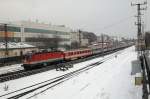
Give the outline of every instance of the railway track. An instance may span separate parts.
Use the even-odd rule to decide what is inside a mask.
[[[54,87],[72,78],[75,76],[76,76],[84,72],[97,66],[98,66],[104,62],[109,60],[110,59],[116,55],[111,55],[113,56],[110,56],[101,60],[101,61],[90,64],[89,65],[82,68],[66,74],[59,76],[58,77],[47,80],[33,85],[20,89],[6,94],[0,96],[0,98],[4,97],[6,98],[7,96],[7,99],[17,99],[30,94],[33,92],[38,91],[36,90],[41,90],[39,91],[35,94],[30,95],[27,99],[29,99],[35,96],[36,95],[40,94],[44,92],[49,89]]]
[[[111,53],[113,53],[122,49],[127,48],[125,47],[121,48],[115,49],[114,50],[108,51],[95,55],[91,56],[81,59],[79,59],[71,61],[65,63],[61,63],[54,65],[49,66],[42,68],[32,70],[28,71],[23,70],[9,73],[7,74],[0,75],[0,83],[16,79],[23,77],[29,76],[35,74],[47,71],[52,69],[53,67],[53,69],[57,67],[68,66],[66,65],[71,65],[82,62],[93,59],[94,58],[96,58],[102,56],[107,55]]]

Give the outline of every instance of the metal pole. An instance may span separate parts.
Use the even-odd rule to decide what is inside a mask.
[[[104,44],[103,46],[104,40],[103,35],[102,33],[101,37],[102,49],[102,54],[104,50]]]
[[[79,44],[81,48],[82,44],[80,43],[82,43],[81,38],[81,30],[79,30]]]
[[[5,57],[8,57],[8,53],[9,55],[8,50],[8,37],[7,28],[7,24],[4,24],[4,28],[5,36]]]
[[[137,41],[138,45],[137,43],[138,56],[141,56],[142,54],[142,45],[143,41],[142,43],[143,39],[142,37],[141,24],[142,26],[141,22],[141,18],[142,14],[141,15],[141,10],[147,10],[145,8],[141,8],[141,5],[145,5],[148,3],[146,2],[142,3],[133,4],[131,3],[132,6],[137,6],[137,24],[136,22],[137,28]]]

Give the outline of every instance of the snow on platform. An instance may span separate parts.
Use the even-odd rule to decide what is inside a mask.
[[[69,69],[69,70],[64,72],[62,71],[57,71],[53,70],[42,73],[27,77],[3,83],[0,84],[0,95],[2,95],[30,85],[50,79],[61,75],[78,69],[101,60],[106,57],[113,56],[111,59],[98,66],[79,75],[47,91],[42,94],[38,95],[32,99],[83,99],[142,99],[142,87],[140,86],[135,86],[134,83],[134,76],[131,76],[131,62],[137,59],[137,55],[135,51],[133,46],[122,51],[103,57],[98,58],[85,62],[79,63],[74,65],[74,68]],[[9,85],[8,91],[4,91],[4,87],[5,85]],[[117,57],[116,56],[115,58],[116,54],[118,54]],[[22,98],[26,98],[28,97],[24,97]],[[4,99],[6,98],[5,96]]]
[[[5,67],[0,67],[0,75],[3,74],[5,74],[11,72],[20,71],[18,70],[23,70],[23,67],[20,66],[23,64],[13,64],[15,65],[3,66]]]

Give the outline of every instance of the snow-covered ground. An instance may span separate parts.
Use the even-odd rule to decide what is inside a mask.
[[[15,65],[3,66],[5,67],[0,67],[0,75],[3,74],[4,74],[17,71],[23,70],[23,67],[21,67],[21,64],[15,64]]]
[[[85,62],[79,63],[74,65],[74,68],[69,69],[69,70],[64,72],[62,71],[57,71],[53,70],[23,78],[3,83],[0,84],[0,96],[9,92],[11,92],[24,87],[53,78],[67,73],[78,69],[88,65],[99,61],[103,59],[103,58],[110,57],[110,59],[96,67],[81,74],[73,78],[68,80],[61,84],[49,90],[45,91],[45,92],[34,97],[32,98],[35,99],[85,99],[142,99],[142,87],[140,86],[135,86],[134,83],[134,77],[130,75],[131,73],[131,62],[137,58],[136,52],[134,51],[134,47],[130,47],[122,51],[103,57],[98,58]],[[4,87],[8,84],[8,91],[4,91]],[[8,97],[7,96],[5,97],[0,97],[0,98],[4,99]],[[30,96],[27,95],[26,97],[22,97],[22,98],[26,98]],[[117,57],[115,57],[116,55],[117,53]]]

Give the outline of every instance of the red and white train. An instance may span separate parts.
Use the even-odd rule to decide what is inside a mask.
[[[49,64],[53,64],[57,62],[57,63],[60,62],[68,61],[80,58],[88,57],[89,56],[100,53],[103,51],[106,51],[104,52],[112,50],[119,48],[125,47],[128,45],[123,45],[116,48],[115,46],[115,48],[111,46],[103,48],[104,49],[100,48],[85,48],[72,50],[68,51],[64,51],[50,52],[46,52],[32,53],[28,53],[25,57],[24,62],[22,66],[23,66],[25,70],[27,70],[39,67],[45,66]]]

